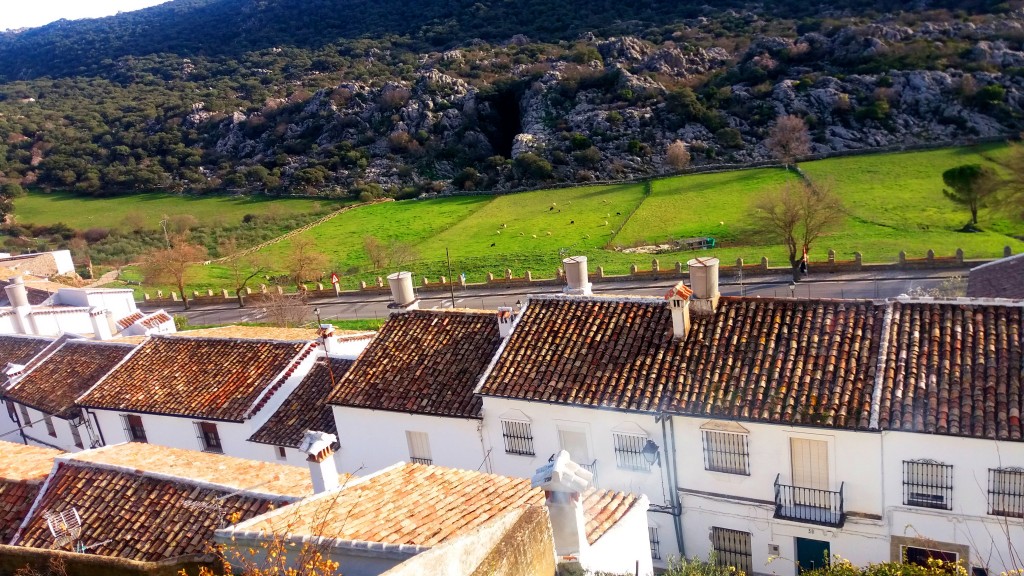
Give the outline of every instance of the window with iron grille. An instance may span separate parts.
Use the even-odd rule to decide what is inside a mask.
[[[432,458],[429,443],[428,433],[408,431],[406,433],[410,456],[410,460],[414,463],[425,464],[432,464]]]
[[[223,449],[216,424],[207,422],[195,422],[197,436],[203,451],[218,453],[223,453]]]
[[[702,430],[705,470],[742,475],[750,475],[748,435],[737,433],[708,430]]]
[[[31,427],[32,423],[28,409],[25,405],[19,405],[22,421],[22,425],[26,427]]]
[[[123,428],[126,436],[129,442],[136,442],[147,443],[148,439],[146,433],[141,416],[137,415],[121,415]]]
[[[651,465],[643,455],[643,449],[648,439],[646,436],[633,434],[613,433],[613,440],[617,467],[630,470],[647,471],[651,470]]]
[[[712,527],[712,547],[715,554],[717,565],[725,567],[733,567],[748,574],[752,573],[752,556],[751,533],[716,527]]]
[[[951,510],[953,487],[952,480],[953,466],[931,460],[903,461],[903,469],[904,505]]]
[[[658,534],[658,528],[654,526],[648,526],[652,560],[653,559],[657,560],[661,559],[660,550],[660,542]]]
[[[69,421],[69,425],[73,441],[75,446],[79,448],[83,448],[84,447],[80,433],[79,428]]]
[[[1007,468],[1005,469],[989,469],[989,515],[1024,518],[1024,468]]]
[[[57,436],[54,424],[50,415],[44,413],[43,417],[48,435],[52,437],[56,438]]]
[[[510,454],[535,456],[531,423],[526,421],[506,420],[501,420],[502,432],[506,453]]]

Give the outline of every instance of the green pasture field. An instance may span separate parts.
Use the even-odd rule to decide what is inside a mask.
[[[345,288],[401,268],[435,280],[448,273],[445,249],[451,254],[453,276],[464,272],[471,283],[482,281],[488,272],[500,277],[507,267],[519,278],[529,269],[535,278],[552,277],[563,255],[588,255],[593,272],[600,265],[610,274],[626,274],[632,264],[647,270],[655,257],[664,268],[698,255],[715,255],[730,264],[740,257],[750,264],[766,256],[772,265],[785,265],[784,248],[752,229],[749,216],[752,202],[763,193],[797,181],[795,174],[781,169],[758,169],[673,177],[652,181],[648,191],[643,183],[536,191],[502,196],[469,196],[378,204],[351,211],[305,233],[328,255],[331,269],[341,274]],[[968,258],[998,257],[1006,245],[1016,253],[1024,251],[1024,224],[984,209],[980,216],[981,233],[959,232],[968,219],[967,210],[942,196],[942,171],[965,163],[990,163],[1006,152],[1004,144],[978,147],[836,158],[802,164],[805,174],[820,186],[831,186],[844,201],[845,221],[812,247],[811,260],[825,260],[828,249],[834,249],[839,260],[851,259],[858,250],[866,262],[894,262],[902,249],[911,258],[921,258],[930,248],[939,256],[951,256],[961,247]],[[413,258],[396,265],[373,271],[363,243],[367,235],[412,247]],[[719,244],[713,251],[681,251],[654,255],[622,253],[614,248],[667,242],[678,238],[714,236]],[[227,287],[227,272],[222,266],[201,266],[192,285],[196,289]],[[283,272],[291,244],[290,240],[267,247],[265,251]]]
[[[245,214],[268,214],[283,216],[312,212],[343,205],[338,201],[298,198],[276,198],[261,196],[184,196],[157,192],[111,197],[93,197],[58,191],[48,192],[30,191],[27,195],[14,200],[16,222],[23,225],[49,225],[63,223],[76,230],[86,230],[92,228],[124,228],[126,217],[133,213],[139,215],[147,228],[158,229],[163,216],[192,215],[203,225],[215,226],[240,223]]]

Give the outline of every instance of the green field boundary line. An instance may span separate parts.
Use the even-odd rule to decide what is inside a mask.
[[[653,179],[648,179],[643,182],[644,188],[644,192],[643,196],[633,209],[613,232],[605,246],[605,249],[611,249],[617,236],[635,214],[652,194],[653,183]]]
[[[360,203],[346,206],[332,212],[327,215],[296,229],[290,231],[284,234],[230,255],[204,261],[203,264],[221,263],[251,254],[274,244],[288,239],[325,223],[339,215],[357,208],[360,208],[382,203],[395,201],[391,198],[384,198],[365,203]]]

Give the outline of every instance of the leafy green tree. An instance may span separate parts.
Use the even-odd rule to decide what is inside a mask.
[[[977,164],[970,164],[956,167],[945,171],[942,175],[943,181],[948,188],[943,189],[943,194],[948,198],[959,204],[966,206],[971,211],[971,224],[976,225],[978,221],[978,210],[985,202],[991,196],[1000,188],[1000,183],[998,178],[992,170]]]

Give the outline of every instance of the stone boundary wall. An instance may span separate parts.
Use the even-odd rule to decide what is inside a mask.
[[[833,250],[828,251],[828,260],[808,262],[811,273],[867,272],[872,271],[905,271],[959,269],[964,270],[996,259],[965,259],[963,251],[959,249],[951,256],[937,256],[933,250],[928,250],[924,258],[909,258],[902,250],[894,263],[864,263],[859,252],[855,253],[853,260],[837,260]],[[618,282],[648,279],[656,280],[689,279],[689,274],[683,262],[677,261],[667,268],[655,257],[647,270],[634,265],[628,275],[607,275],[601,266],[589,272],[590,282]],[[525,271],[522,276],[515,276],[511,269],[506,269],[499,277],[489,272],[485,283],[467,283],[456,281],[458,289],[493,287],[560,286],[565,283],[563,270],[558,268],[555,277],[534,279],[531,271]],[[791,270],[788,265],[772,266],[765,256],[757,264],[749,264],[739,258],[732,264],[721,262],[719,271],[722,278],[751,278],[770,275],[788,274]],[[236,301],[236,295],[225,289],[217,293],[212,290],[201,293],[195,290],[189,299],[192,304],[222,304]],[[262,285],[256,290],[246,288],[245,299],[250,303],[259,303],[274,293],[291,297],[298,295],[284,292],[283,287]],[[390,288],[383,276],[379,276],[373,284],[362,282],[360,289],[340,291],[345,294],[390,295]],[[447,292],[451,290],[451,280],[445,277],[434,280],[420,276],[416,287],[419,292]],[[314,299],[337,297],[334,289],[322,283],[308,284],[302,295]],[[173,292],[166,296],[160,291],[154,296],[145,293],[144,304],[169,305],[180,302],[180,296]],[[1013,255],[1010,247],[1004,247],[1002,258]],[[701,255],[701,251],[694,251],[695,256]]]

